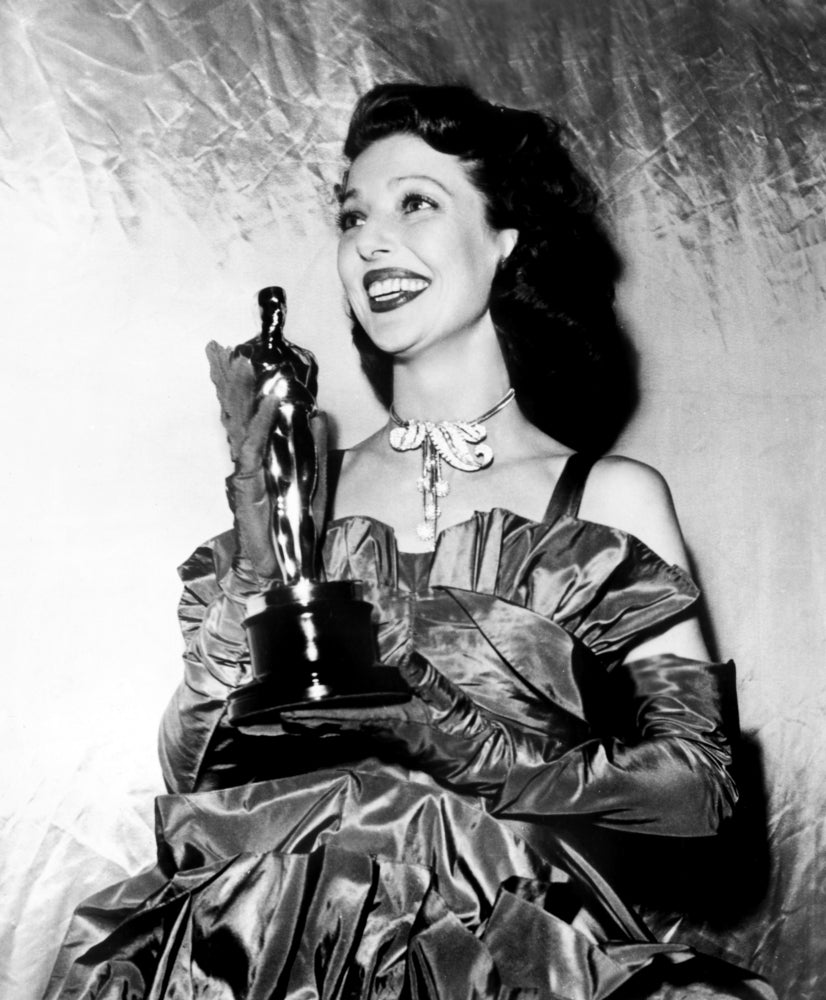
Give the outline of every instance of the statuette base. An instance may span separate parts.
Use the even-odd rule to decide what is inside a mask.
[[[362,600],[360,583],[353,581],[318,582],[303,580],[292,586],[278,585],[252,598],[248,605],[248,616],[244,622],[251,656],[253,679],[235,690],[228,698],[228,719],[233,725],[247,727],[277,722],[282,711],[319,706],[351,707],[396,703],[407,700],[411,694],[396,668],[377,665],[370,604]]]

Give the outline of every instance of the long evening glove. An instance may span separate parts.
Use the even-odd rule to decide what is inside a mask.
[[[249,655],[243,625],[247,598],[274,576],[276,561],[270,538],[270,502],[266,491],[262,460],[273,417],[271,402],[255,411],[255,377],[248,358],[232,358],[233,351],[212,341],[207,348],[211,376],[217,392],[235,471],[227,480],[227,496],[235,519],[232,541],[222,536],[196,552],[182,569],[184,589],[179,615],[185,640],[184,676],[165,712],[159,734],[159,752],[165,781],[169,790],[184,792],[248,780],[249,774],[240,764],[239,738],[225,720],[227,693],[249,678]]]
[[[227,435],[234,471],[226,481],[228,502],[233,513],[236,542],[236,555],[233,566],[239,578],[240,588],[250,594],[275,577],[277,570],[270,532],[271,504],[266,489],[263,462],[264,451],[272,424],[277,400],[271,397],[263,399],[256,410],[255,391],[255,374],[250,360],[243,356],[233,357],[233,350],[222,346],[213,341],[207,347],[211,378],[215,386],[221,409],[221,419]]]
[[[571,749],[484,710],[421,657],[414,653],[402,671],[415,696],[408,705],[362,710],[311,710],[283,715],[284,728],[321,733],[357,730],[383,743],[393,756],[430,774],[452,789],[481,796],[490,812],[503,817],[537,821],[555,816],[589,816],[603,826],[676,836],[707,836],[732,812],[738,794],[728,770],[731,760],[724,715],[733,666],[698,662],[671,655],[652,657],[623,667],[634,721],[633,736],[592,739]]]

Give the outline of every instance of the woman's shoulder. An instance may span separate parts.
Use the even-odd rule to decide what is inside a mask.
[[[642,500],[657,502],[670,497],[670,490],[664,477],[656,468],[639,460],[621,455],[612,455],[600,457],[594,462],[589,475],[586,490],[592,495],[595,502],[608,495],[616,502],[634,505]]]
[[[593,465],[584,488],[579,513],[580,519],[601,523],[621,530],[638,538],[667,562],[687,568],[686,552],[670,489],[663,475],[650,465],[624,456],[610,455],[598,459]]]

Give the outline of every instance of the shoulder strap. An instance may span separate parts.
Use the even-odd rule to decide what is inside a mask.
[[[345,453],[343,449],[338,449],[329,451],[327,456],[326,487],[325,524],[329,522],[331,518],[338,483]]]
[[[549,502],[544,518],[546,522],[552,523],[565,515],[577,517],[581,500],[590,470],[596,460],[597,456],[583,453],[573,453],[568,459],[558,479]]]

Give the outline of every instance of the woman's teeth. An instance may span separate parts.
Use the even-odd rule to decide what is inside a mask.
[[[389,278],[373,282],[368,289],[368,295],[372,301],[385,301],[394,297],[400,293],[409,293],[422,291],[428,287],[429,282],[424,279],[402,278]]]

